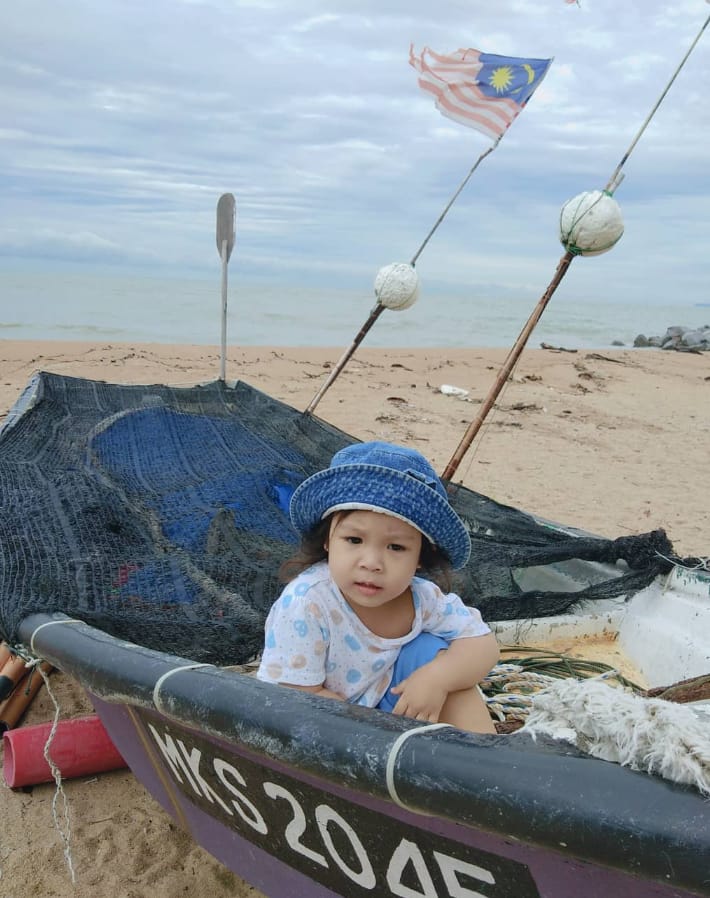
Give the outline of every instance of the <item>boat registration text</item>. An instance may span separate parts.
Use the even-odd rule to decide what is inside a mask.
[[[353,896],[389,895],[406,898],[501,898],[515,893],[516,898],[538,898],[538,892],[528,868],[520,863],[448,838],[428,829],[413,826],[330,791],[326,782],[322,788],[232,753],[186,729],[139,715],[173,783],[191,803],[287,865],[338,893]]]

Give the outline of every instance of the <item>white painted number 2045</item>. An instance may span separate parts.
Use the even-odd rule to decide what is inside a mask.
[[[332,860],[346,876],[362,888],[369,890],[374,889],[377,883],[375,872],[359,837],[343,817],[326,804],[316,807],[315,818],[322,841]],[[422,851],[415,842],[403,838],[393,853],[387,869],[387,884],[391,894],[400,898],[441,898],[436,888]],[[462,884],[458,876],[465,876],[493,886],[496,882],[490,872],[478,866],[433,850],[433,856],[439,868],[450,898],[487,898],[483,894]],[[293,794],[283,787],[271,782],[265,782],[262,787],[269,798],[285,800],[291,806],[292,816],[285,829],[286,842],[296,852],[325,868],[329,866],[326,856],[305,845],[302,840],[307,828],[307,819],[300,804]],[[359,863],[359,869],[353,869],[340,857],[329,830],[329,824],[336,826],[348,840]],[[414,889],[404,884],[403,877],[408,866],[414,871],[420,888]]]

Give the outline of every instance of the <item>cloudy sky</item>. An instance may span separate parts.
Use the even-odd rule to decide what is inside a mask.
[[[410,259],[490,139],[440,116],[408,63],[409,43],[444,53],[464,46],[509,56],[555,58],[545,80],[493,153],[483,161],[416,264],[421,280],[458,290],[538,296],[551,278],[562,251],[556,234],[561,204],[581,191],[603,188],[710,13],[703,0],[581,0],[581,7],[557,0],[296,0],[24,0],[0,6],[0,269],[81,269],[194,275],[216,270],[215,207],[221,192],[233,192],[237,203],[237,243],[230,266],[240,277],[283,283],[369,289],[380,266]],[[631,296],[709,302],[710,114],[706,100],[710,61],[710,29],[707,29],[624,167],[626,177],[616,193],[627,229],[619,245],[605,256],[578,261],[569,278],[576,297]]]

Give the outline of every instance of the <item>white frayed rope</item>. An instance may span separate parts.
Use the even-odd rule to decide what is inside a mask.
[[[695,786],[701,793],[710,796],[710,728],[691,707],[661,699],[646,698],[612,687],[597,679],[564,679],[535,694],[526,724],[520,731],[533,735],[542,734],[572,742],[579,748],[595,757],[654,774],[676,782]]]

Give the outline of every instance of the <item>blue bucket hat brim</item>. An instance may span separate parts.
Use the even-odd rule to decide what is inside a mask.
[[[425,480],[417,470],[398,470],[388,466],[365,463],[336,463],[337,453],[330,467],[311,476],[296,489],[290,502],[290,516],[295,529],[303,535],[311,531],[331,511],[348,507],[362,507],[391,514],[408,522],[418,530],[447,557],[455,570],[465,566],[470,554],[470,537],[463,522],[449,504],[443,486],[423,457],[416,454],[426,468],[425,475],[435,477],[435,482]],[[361,444],[363,448],[362,457],[368,456],[364,448],[370,445],[387,446],[387,444]],[[351,456],[357,458],[357,451],[353,445]],[[412,455],[415,450],[401,450]]]

